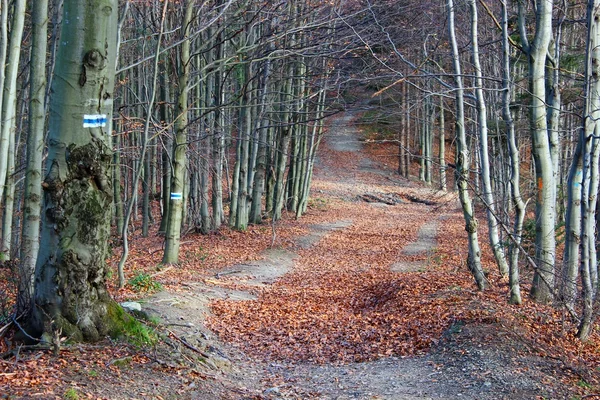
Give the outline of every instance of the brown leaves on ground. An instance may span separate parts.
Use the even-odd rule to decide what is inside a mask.
[[[576,377],[564,383],[571,385],[582,376],[589,383],[598,384],[596,368],[600,365],[600,337],[595,333],[586,344],[573,339],[574,327],[560,310],[528,302],[521,306],[507,305],[507,282],[498,276],[489,253],[484,251],[484,265],[490,285],[490,290],[478,293],[466,266],[467,252],[463,221],[454,196],[438,194],[405,180],[399,187],[390,169],[388,177],[359,169],[361,154],[335,152],[325,146],[321,153],[321,170],[316,172],[309,212],[299,222],[287,215],[277,226],[277,246],[293,249],[299,255],[294,269],[275,283],[262,289],[256,301],[215,301],[209,323],[221,338],[236,344],[252,355],[269,360],[302,360],[320,363],[365,361],[390,356],[408,356],[424,353],[438,342],[446,330],[456,324],[482,324],[503,332],[506,345],[519,342],[529,353],[560,360]],[[65,348],[57,358],[46,352],[20,352],[18,356],[0,360],[0,391],[17,396],[35,394],[45,398],[62,398],[65,388],[91,385],[80,393],[90,393],[96,379],[123,377],[125,385],[136,379],[149,385],[139,390],[148,390],[154,380],[175,395],[177,387],[190,383],[186,375],[195,372],[166,366],[141,351],[119,345],[93,346],[78,345]],[[245,233],[224,229],[209,236],[187,235],[183,240],[180,265],[155,277],[167,290],[180,291],[184,282],[209,280],[221,268],[258,259],[271,242],[271,226],[251,226]],[[151,274],[158,272],[163,238],[153,232],[149,238],[134,237],[126,273],[129,278],[140,272]],[[351,227],[329,233],[309,249],[294,247],[294,238],[309,232],[312,224],[351,220]],[[436,247],[422,253],[407,255],[401,249],[416,240],[420,226],[434,220],[439,221]],[[392,206],[365,203],[357,199],[360,193],[395,193],[402,198],[424,199],[435,204],[429,205],[408,202]],[[142,297],[129,287],[117,291],[115,273],[108,284],[117,300]],[[401,261],[422,263],[422,268],[414,272],[391,272],[390,265]],[[394,154],[390,148],[378,150],[372,145],[367,149],[372,156]],[[244,286],[244,282],[226,277],[213,284]],[[477,339],[492,346],[500,337],[495,333]],[[126,378],[118,359],[130,363]],[[111,263],[114,270],[119,254],[116,248]],[[485,229],[483,225],[480,240],[485,251]],[[133,375],[140,370],[148,371],[143,375]],[[524,282],[531,272],[524,270]],[[161,397],[149,391],[148,396]]]
[[[353,226],[342,231],[331,233],[316,246],[301,252],[296,269],[264,292],[257,301],[240,302],[220,301],[214,305],[215,317],[211,319],[212,326],[225,338],[241,344],[246,351],[271,359],[293,359],[320,362],[338,361],[342,362],[363,361],[391,355],[406,356],[425,352],[455,320],[485,320],[494,318],[492,312],[482,313],[477,305],[484,296],[474,290],[467,271],[441,264],[441,255],[423,255],[423,271],[412,273],[392,273],[388,267],[402,257],[401,248],[415,239],[419,226],[438,215],[429,213],[425,206],[410,205],[379,209],[358,203],[350,210],[346,210],[354,221]]]

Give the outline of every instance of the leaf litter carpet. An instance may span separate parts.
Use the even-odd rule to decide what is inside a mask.
[[[308,213],[298,221],[287,215],[277,226],[275,245],[271,248],[271,228],[266,226],[250,227],[246,233],[226,229],[206,237],[191,234],[183,240],[181,266],[156,273],[161,248],[155,237],[134,239],[127,273],[129,278],[140,271],[155,275],[166,291],[143,300],[144,308],[153,309],[163,322],[157,327],[165,340],[152,349],[140,349],[123,344],[65,346],[58,358],[43,352],[20,354],[14,359],[0,360],[0,391],[12,397],[62,398],[73,387],[80,398],[333,399],[496,399],[563,398],[596,393],[599,340],[596,334],[586,345],[572,339],[572,328],[556,310],[527,302],[519,307],[506,305],[506,282],[497,275],[489,252],[484,251],[484,263],[491,289],[483,293],[476,291],[466,265],[467,248],[461,215],[455,195],[436,192],[394,174],[395,147],[375,144],[363,145],[350,112],[331,125],[319,155]],[[117,291],[113,278],[111,288],[118,301],[145,297],[129,287]],[[485,228],[480,239],[485,243]]]

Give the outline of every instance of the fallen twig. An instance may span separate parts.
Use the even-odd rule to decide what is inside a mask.
[[[1,329],[0,327],[0,338],[2,338],[10,328],[13,324],[13,323],[12,319],[8,324],[4,325]]]
[[[168,267],[149,276],[152,278],[156,277],[157,276],[161,275],[167,272],[172,269],[173,269],[173,267],[172,265]]]
[[[188,348],[193,351],[199,354],[208,359],[210,356],[209,354],[203,351],[192,345],[184,339],[177,336],[176,334],[169,330],[167,330],[171,336],[180,342]]]
[[[215,274],[215,278],[220,279],[221,276],[229,275],[242,272],[242,270],[233,270],[231,271],[219,272]],[[250,266],[252,265],[248,264],[246,265]],[[242,265],[244,265],[243,263]]]
[[[194,325],[190,323],[186,324],[176,323],[169,323],[165,325],[168,326],[175,326],[186,327],[190,328],[194,327]]]

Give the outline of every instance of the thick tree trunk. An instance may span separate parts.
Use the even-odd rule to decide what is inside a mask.
[[[1,0],[0,5],[0,76],[0,114],[3,106],[4,92],[3,88],[6,80],[6,63],[9,40],[8,24],[9,8],[9,4],[8,0]],[[4,164],[0,161],[0,170]],[[0,140],[1,138],[1,129],[0,131]],[[3,161],[6,158],[2,158]]]
[[[40,250],[35,275],[35,305],[28,327],[35,335],[60,333],[72,340],[97,340],[120,329],[119,320],[124,317],[110,297],[105,286],[107,252],[109,242],[112,199],[110,124],[113,102],[115,38],[118,8],[116,0],[99,0],[95,2],[69,0],[64,3],[64,15],[56,68],[61,79],[54,79],[50,109],[47,168],[43,184],[44,192],[44,216]]]

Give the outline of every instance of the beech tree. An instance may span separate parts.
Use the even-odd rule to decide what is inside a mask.
[[[583,115],[579,138],[569,177],[569,199],[567,211],[567,245],[565,249],[566,302],[569,309],[574,311],[577,270],[578,263],[581,277],[583,309],[579,321],[577,336],[585,341],[591,333],[598,285],[598,271],[596,243],[597,232],[596,212],[597,196],[600,178],[600,93],[600,78],[598,74],[598,68],[600,61],[600,0],[589,0],[587,14],[587,39]]]
[[[23,208],[24,212],[22,242],[20,254],[19,283],[19,291],[17,308],[18,314],[29,310],[33,296],[33,280],[39,247],[39,233],[40,229],[42,156],[44,145],[43,141],[45,125],[46,60],[48,17],[48,0],[40,0],[33,3],[32,24],[31,77],[30,90],[29,129],[27,143],[27,166]]]
[[[194,0],[187,0],[184,4],[184,17],[181,29],[181,38],[182,42],[178,67],[179,85],[179,91],[177,101],[175,127],[176,132],[173,146],[172,169],[169,211],[167,226],[165,250],[162,263],[177,263],[179,258],[179,250],[184,207],[184,198],[186,151],[188,120],[188,93],[189,89],[188,84],[191,65],[190,52],[190,36],[191,25],[194,9]]]
[[[14,4],[10,34],[10,40],[5,68],[3,63],[1,68],[5,70],[5,78],[2,89],[3,94],[0,98],[1,117],[0,138],[0,200],[5,206],[3,217],[0,251],[5,259],[9,259],[11,254],[12,228],[15,189],[14,185],[16,129],[17,125],[17,94],[19,65],[24,25],[26,5],[25,0],[16,0]],[[4,49],[0,49],[0,61],[2,61],[2,53]],[[7,14],[6,9],[3,14]]]
[[[467,143],[465,128],[464,103],[464,87],[462,77],[462,71],[460,62],[454,22],[454,4],[452,0],[447,0],[447,7],[449,19],[448,26],[450,42],[452,53],[454,72],[454,79],[456,86],[455,90],[456,116],[456,126],[455,124],[457,142],[456,159],[456,165],[458,180],[458,185],[459,197],[461,204],[466,225],[465,229],[468,235],[468,240],[469,250],[467,263],[479,289],[482,290],[486,288],[486,281],[481,264],[481,251],[479,246],[477,226],[478,228],[478,222],[474,214],[472,202],[468,189],[469,182],[470,156],[470,152]]]
[[[100,0],[92,2],[73,0],[65,0],[55,75],[52,85],[48,139],[48,155],[43,183],[44,195],[43,224],[40,249],[35,275],[34,305],[29,322],[30,331],[38,337],[43,334],[62,335],[74,340],[97,340],[119,329],[118,321],[123,315],[106,290],[106,259],[109,242],[112,200],[110,121],[112,114],[118,4],[116,0]]]
[[[556,146],[552,146],[551,140],[552,134],[548,126],[548,110],[549,106],[546,102],[546,85],[547,57],[552,36],[552,16],[553,4],[552,0],[536,0],[535,5],[535,30],[532,42],[528,41],[528,34],[525,23],[524,6],[519,0],[519,27],[522,47],[528,57],[529,69],[529,88],[531,92],[530,121],[530,129],[532,144],[532,153],[535,164],[535,171],[537,194],[536,198],[535,217],[536,232],[535,239],[535,255],[536,267],[532,284],[531,295],[537,301],[547,303],[553,299],[556,250],[555,224],[556,218],[556,193],[555,166],[553,152]]]

